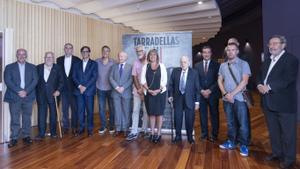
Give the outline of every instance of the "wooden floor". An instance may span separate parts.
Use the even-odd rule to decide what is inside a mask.
[[[226,139],[226,123],[223,110],[220,111],[221,119],[219,142],[214,144],[207,141],[200,141],[199,138],[200,131],[199,116],[197,112],[195,128],[196,132],[196,144],[192,146],[185,141],[179,145],[171,144],[170,135],[164,135],[161,143],[155,145],[142,138],[132,142],[126,142],[123,136],[113,137],[109,133],[99,137],[96,131],[97,127],[95,127],[95,134],[91,137],[84,136],[80,137],[74,137],[70,135],[66,135],[62,140],[48,138],[42,142],[35,142],[29,146],[25,146],[20,140],[16,147],[8,149],[7,144],[0,144],[0,168],[28,168],[32,169],[43,168],[62,168],[66,169],[87,168],[113,168],[120,169],[124,168],[145,169],[152,169],[159,168],[163,169],[174,168],[183,169],[181,168],[218,169],[269,169],[278,168],[278,163],[272,163],[264,162],[264,158],[270,150],[270,146],[264,118],[257,104],[251,111],[252,143],[250,147],[250,156],[246,158],[240,156],[238,150],[226,151],[218,149],[218,144]],[[294,168],[300,168],[300,148],[298,147],[297,164]],[[300,124],[298,129],[298,146],[300,141]],[[96,126],[99,126],[99,120],[95,120]]]

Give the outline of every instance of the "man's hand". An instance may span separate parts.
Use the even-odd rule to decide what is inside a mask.
[[[195,104],[195,110],[198,110],[199,108],[199,104]]]
[[[60,93],[57,89],[53,94],[54,97],[56,97],[60,95]]]
[[[81,85],[79,85],[79,89],[81,94],[83,94],[85,92],[86,88],[85,86]]]
[[[24,98],[27,96],[27,92],[24,90],[22,90],[18,92],[19,97]]]
[[[264,94],[268,93],[270,89],[268,89],[270,88],[266,85],[259,84],[257,87],[258,91],[262,94]]]
[[[225,98],[228,102],[233,103],[234,103],[234,99],[232,94],[231,93],[227,93],[225,96]]]
[[[169,97],[168,100],[169,103],[172,103],[173,101],[173,97]]]

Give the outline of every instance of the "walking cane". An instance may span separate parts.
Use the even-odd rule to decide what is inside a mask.
[[[174,124],[173,119],[174,121],[173,117],[174,109],[173,105],[173,101],[168,102],[170,103],[171,111],[171,142],[173,142],[174,138],[173,139],[174,135],[174,131],[173,130]]]
[[[59,137],[62,138],[62,130],[60,120],[60,116],[61,114],[58,106],[57,99],[58,98],[54,97],[55,99],[55,103],[57,115],[57,120],[59,131]]]

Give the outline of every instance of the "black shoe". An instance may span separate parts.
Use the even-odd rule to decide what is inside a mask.
[[[11,139],[8,145],[8,148],[11,148],[17,145],[17,140],[16,139],[12,139],[12,141]]]
[[[270,155],[264,158],[266,159],[263,160],[268,161],[280,161],[280,157],[273,154]]]
[[[78,135],[78,133],[76,129],[72,129],[72,132],[73,136],[77,137]]]
[[[194,139],[192,139],[188,141],[190,144],[195,144],[195,143]]]
[[[89,133],[88,131],[88,137],[91,137],[93,134],[94,133],[90,131]]]
[[[49,137],[53,138],[57,138],[57,134],[51,134],[51,136]]]
[[[34,140],[36,141],[40,141],[44,140],[45,137],[39,135],[35,137]]]
[[[62,134],[68,134],[69,133],[69,129],[68,128],[64,128],[62,132],[64,133]]]
[[[209,137],[209,141],[212,142],[216,142],[217,141],[217,137],[211,136],[213,137]]]
[[[208,138],[208,136],[206,135],[201,135],[200,140],[203,141],[207,140]]]
[[[181,142],[182,140],[183,139],[179,136],[176,136],[172,141],[172,143],[176,144],[177,143]]]
[[[32,140],[29,136],[24,138],[23,139],[23,143],[28,144],[32,144],[33,141]]]
[[[152,135],[152,133],[149,137],[149,141],[152,142],[154,142],[155,135]]]
[[[284,162],[280,162],[280,168],[283,169],[288,169],[293,168],[291,167],[295,164],[292,162],[288,162],[290,163]]]
[[[161,140],[161,135],[155,135],[154,138],[153,142],[156,144],[160,142]]]
[[[83,134],[84,132],[84,130],[79,130],[78,135],[79,136]]]

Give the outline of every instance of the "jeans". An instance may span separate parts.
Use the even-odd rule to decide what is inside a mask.
[[[241,145],[248,145],[250,141],[250,138],[249,117],[247,109],[247,106],[245,102],[237,101],[239,100],[234,100],[234,103],[232,103],[224,101],[224,110],[226,114],[227,122],[228,134],[227,132],[228,138],[229,140],[236,144],[238,140],[237,135],[239,136],[239,141]]]
[[[97,93],[99,106],[99,113],[101,124],[101,128],[105,128],[107,127],[106,120],[106,101],[108,102],[109,110],[109,123],[110,127],[113,127],[114,125],[114,115],[113,102],[111,96],[111,90],[107,90],[107,91],[97,89]]]
[[[141,100],[142,99],[138,96],[135,96],[134,94],[133,101],[133,105],[132,122],[132,128],[131,133],[135,133],[134,134],[138,133],[138,131],[139,119],[141,106],[142,106],[143,112],[143,120],[142,130],[146,131],[148,127],[148,116],[145,105],[145,102]]]

